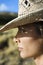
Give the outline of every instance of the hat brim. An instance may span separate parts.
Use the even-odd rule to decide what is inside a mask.
[[[1,28],[0,27],[0,32],[2,32],[10,29],[15,28],[19,26],[31,23],[40,21],[42,17],[42,19],[43,19],[42,15],[43,17],[43,9],[41,10],[37,10],[39,11],[32,12],[27,15],[23,15],[16,18],[6,24]]]

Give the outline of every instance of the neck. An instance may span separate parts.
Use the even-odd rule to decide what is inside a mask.
[[[43,65],[43,55],[40,56],[34,59],[36,64],[37,65]]]

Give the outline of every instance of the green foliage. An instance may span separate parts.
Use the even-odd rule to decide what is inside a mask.
[[[17,13],[13,13],[7,12],[0,12],[0,25],[3,25],[10,21],[18,16]]]
[[[7,40],[8,48],[7,46],[5,47],[2,48],[4,49],[0,48],[0,65],[18,65],[19,63],[20,58],[19,60],[20,56],[19,58],[19,52],[17,48],[17,43],[16,45],[13,41],[13,37],[17,34],[18,29],[16,28],[11,30],[1,33],[3,34],[0,34],[0,46],[5,43],[6,39]]]

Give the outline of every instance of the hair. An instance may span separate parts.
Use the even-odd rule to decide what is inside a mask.
[[[35,27],[35,31],[38,36],[42,38],[43,38],[43,24],[41,20],[40,22],[36,22],[24,25],[18,27],[19,29],[19,31],[24,32],[25,32],[25,29],[22,27],[28,27],[29,29],[29,26],[33,25]]]
[[[41,20],[40,22],[34,23],[37,35],[38,34],[42,39],[43,37],[43,24]]]

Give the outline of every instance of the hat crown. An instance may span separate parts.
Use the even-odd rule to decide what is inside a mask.
[[[20,16],[28,14],[34,12],[38,10],[43,9],[43,0],[19,0],[19,5],[18,16]]]

